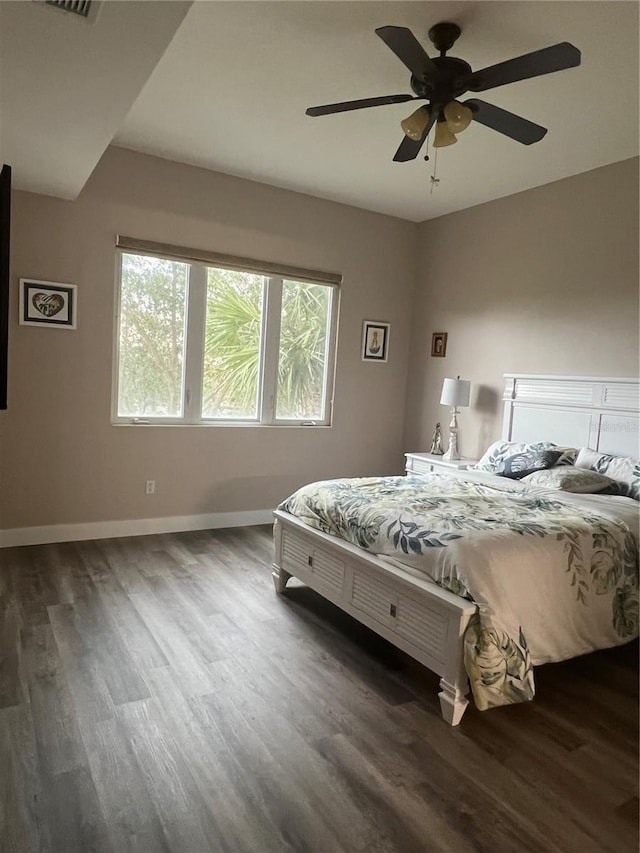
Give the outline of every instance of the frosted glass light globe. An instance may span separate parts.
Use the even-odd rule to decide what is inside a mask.
[[[468,127],[473,118],[473,113],[470,108],[456,101],[451,101],[444,107],[444,114],[449,130],[453,133],[460,133]]]
[[[422,106],[401,122],[401,127],[406,136],[413,140],[418,141],[421,139],[430,118],[430,112],[428,106]]]
[[[434,138],[433,147],[437,148],[444,147],[457,143],[457,138],[450,130],[447,122],[442,122],[438,121],[436,125],[435,140]]]

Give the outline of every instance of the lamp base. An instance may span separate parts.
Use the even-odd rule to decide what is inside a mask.
[[[443,456],[443,460],[456,460],[461,459],[458,450],[458,440],[457,407],[455,407],[451,410],[452,418],[449,427],[449,445],[447,450]]]

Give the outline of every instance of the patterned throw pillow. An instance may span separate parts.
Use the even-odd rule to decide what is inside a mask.
[[[532,473],[545,469],[549,469],[556,465],[562,454],[560,450],[551,450],[533,451],[529,450],[506,457],[500,467],[495,473],[501,476],[513,479],[521,479]]]
[[[552,489],[581,494],[597,493],[615,487],[615,481],[609,477],[591,470],[569,466],[562,466],[529,474],[522,479],[522,483],[528,487]]]
[[[575,465],[580,468],[592,470],[605,475],[615,481],[615,487],[612,487],[611,492],[631,497],[636,500],[640,500],[640,462],[633,458],[605,454],[586,448],[580,448]]]
[[[559,447],[550,441],[543,441],[531,444],[503,441],[495,441],[487,450],[476,465],[472,467],[478,470],[499,473],[504,466],[504,461],[507,457],[524,452],[537,452],[554,449],[561,452],[555,465],[573,465],[578,452],[577,448]]]

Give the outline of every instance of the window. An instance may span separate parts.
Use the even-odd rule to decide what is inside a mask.
[[[156,258],[123,254],[121,269],[119,341],[118,400],[118,416],[183,417],[184,384],[185,322],[186,318],[189,270],[186,264]]]
[[[329,424],[337,321],[338,293],[336,285],[294,280],[286,277],[121,251],[116,339],[117,362],[114,413],[116,422],[248,424]]]

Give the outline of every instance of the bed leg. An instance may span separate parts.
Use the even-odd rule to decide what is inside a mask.
[[[288,581],[291,575],[282,568],[281,564],[283,560],[283,526],[276,517],[273,530],[274,532],[274,547],[275,551],[272,576],[276,593],[280,594],[284,593]]]
[[[469,703],[466,696],[468,685],[462,687],[450,684],[443,677],[440,681],[441,692],[438,694],[440,702],[442,717],[450,726],[458,726]]]
[[[274,569],[272,574],[275,590],[278,594],[282,594],[285,591],[286,585],[291,576],[288,572],[274,565]]]

